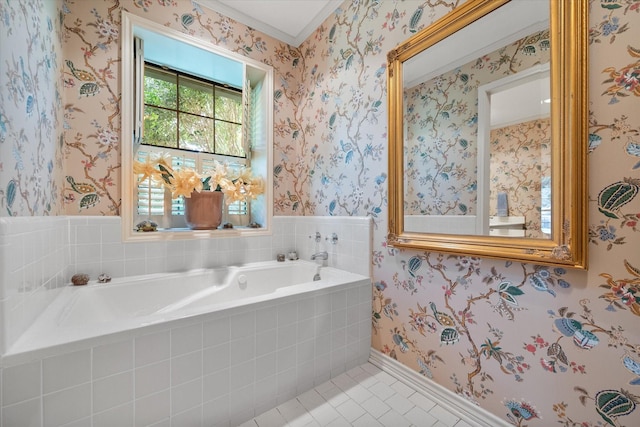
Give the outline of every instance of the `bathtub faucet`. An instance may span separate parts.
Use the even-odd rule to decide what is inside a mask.
[[[327,260],[328,258],[328,252],[326,251],[321,251],[323,252],[318,252],[314,254],[311,255],[311,260],[315,260],[318,259],[323,260]]]

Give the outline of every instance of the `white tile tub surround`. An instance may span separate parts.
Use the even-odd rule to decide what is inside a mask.
[[[300,258],[308,260],[314,252],[327,251],[328,255],[327,265],[367,276],[372,277],[372,268],[371,257],[373,233],[371,217],[276,217],[295,225],[295,247]],[[332,236],[334,232],[337,237],[336,244],[332,243]],[[320,242],[315,241],[316,232],[320,233]]]
[[[4,353],[29,326],[56,295],[56,289],[68,284],[74,273],[88,273],[93,281],[102,273],[117,277],[154,273],[175,272],[198,268],[209,268],[275,259],[277,254],[296,250],[301,258],[308,259],[315,250],[327,250],[330,258],[324,264],[359,274],[371,276],[372,220],[368,217],[319,217],[277,216],[273,218],[273,234],[269,236],[168,241],[142,243],[121,241],[121,221],[119,217],[76,216],[22,217],[0,218],[0,317],[3,321],[0,333],[0,354]],[[339,241],[334,245],[324,239],[335,232]],[[318,230],[323,240],[318,245],[311,237]]]
[[[6,342],[11,343],[27,328],[56,295],[56,290],[68,282],[70,277],[68,221],[66,217],[18,217],[14,218],[0,218],[0,311],[2,322],[0,333],[0,352],[4,353]]]
[[[105,343],[26,363],[5,367],[2,372],[2,426],[50,426],[78,422],[88,425],[146,425],[170,421],[175,425],[238,425],[368,360],[370,349],[370,284],[361,282],[339,288],[321,290],[306,294],[150,327],[147,333],[118,340],[105,339]]]
[[[214,425],[236,425],[367,360],[370,346],[371,285],[367,283],[339,290],[327,290],[243,308],[150,326],[142,336],[133,332],[107,336],[85,348],[81,344],[55,349],[55,355],[21,362],[19,357],[13,357],[0,368],[0,426],[92,425],[97,426],[162,424],[189,425],[205,420],[215,420]],[[120,241],[120,219],[116,217],[21,217],[0,219],[0,312],[3,322],[2,351],[19,337],[76,272],[86,272],[94,279],[104,272],[114,277],[212,267],[275,259],[276,254],[295,250],[307,260],[315,250],[328,250],[329,258],[324,264],[369,276],[370,267],[372,219],[349,217],[274,217],[272,236],[144,243],[124,243]],[[318,248],[310,237],[321,231],[323,240]],[[339,242],[333,246],[324,238],[336,232]]]
[[[119,217],[69,217],[70,251],[70,264],[73,272],[86,272],[93,277],[105,272],[114,277],[143,274],[182,271],[197,268],[209,268],[275,259],[278,253],[287,253],[292,250],[297,251],[300,257],[308,260],[313,252],[326,250],[329,254],[327,265],[355,273],[370,276],[372,241],[372,219],[368,217],[322,217],[276,216],[273,220],[273,234],[269,236],[244,237],[186,240],[172,240],[160,242],[120,242],[121,221]],[[339,239],[335,245],[326,240],[335,232]],[[317,231],[321,233],[321,242],[316,244],[315,239],[309,238]]]

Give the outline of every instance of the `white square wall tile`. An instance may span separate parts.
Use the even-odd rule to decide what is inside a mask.
[[[277,354],[274,352],[255,358],[255,381],[257,382],[272,376],[276,374],[277,370]]]
[[[169,418],[171,405],[170,396],[170,391],[167,390],[162,392],[144,397],[135,401],[135,426],[142,425],[146,426],[153,424]]]
[[[224,369],[209,375],[204,376],[203,381],[203,401],[205,402],[215,400],[227,396],[229,392],[229,370]]]
[[[222,369],[226,369],[229,367],[230,363],[229,349],[227,344],[223,344],[215,347],[208,347],[203,350],[203,371],[204,375],[218,371]]]
[[[104,345],[93,348],[92,363],[93,379],[96,379],[133,369],[133,340],[123,341]]]
[[[202,334],[202,323],[198,322],[198,323],[177,328],[171,329],[171,355],[175,356],[192,352],[201,349],[203,341]]]
[[[202,405],[198,405],[183,412],[173,415],[170,423],[174,426],[201,426],[203,417],[203,410]]]
[[[123,373],[104,378],[93,382],[93,412],[101,412],[123,404],[125,404],[133,401],[133,371],[129,371]]]
[[[74,386],[91,381],[91,354],[90,350],[82,350],[75,352],[47,358],[43,360],[43,392],[48,393]]]
[[[27,400],[40,397],[41,389],[41,362],[38,361],[12,367],[4,368],[2,372],[2,400],[3,406],[13,404]]]
[[[229,319],[226,315],[225,317],[218,318],[208,321],[203,324],[203,342],[205,347],[219,345],[227,343],[230,338],[230,330]]]
[[[238,425],[255,416],[254,406],[255,404],[255,393],[253,385],[229,393],[229,412],[230,420],[232,425]]]
[[[64,425],[64,427],[93,427],[92,425],[92,421],[91,417],[85,417],[87,418],[80,419]]]
[[[41,399],[37,398],[8,406],[2,408],[2,417],[0,424],[4,426],[37,427],[42,427],[41,420]]]
[[[234,391],[252,385],[255,381],[255,364],[253,360],[252,360],[243,364],[232,366],[229,370],[229,390]]]
[[[269,306],[262,308],[258,309],[255,313],[255,332],[260,333],[267,330],[277,328],[277,313],[276,306]]]
[[[154,364],[150,364],[140,367],[135,370],[135,397],[138,398],[165,390],[170,387],[170,360],[166,360]]]
[[[154,333],[135,338],[134,342],[135,356],[135,367],[142,366],[146,364],[153,363],[164,360],[169,359],[170,355],[170,331],[162,331],[160,332]]]
[[[280,327],[294,323],[297,321],[298,311],[298,306],[297,301],[288,301],[277,306],[277,317],[278,327]]]
[[[256,357],[262,356],[274,352],[277,348],[277,329],[273,329],[267,330],[256,334],[255,341],[255,345]]]
[[[128,403],[94,415],[93,418],[93,427],[102,427],[125,426],[132,426],[134,422],[134,418],[133,403]]]
[[[85,418],[91,415],[91,385],[89,383],[79,386],[70,388],[43,396],[43,405],[44,411],[43,415],[44,421],[44,427],[64,425],[71,422]]]
[[[203,387],[202,378],[199,378],[194,381],[182,384],[171,389],[171,413],[174,415],[193,408],[201,406],[203,399]]]
[[[256,342],[254,336],[247,336],[240,339],[230,341],[228,345],[229,352],[230,366],[241,364],[254,359],[256,355]]]
[[[290,347],[295,345],[297,341],[297,323],[287,324],[288,325],[279,326],[277,330],[277,346],[278,350]]]
[[[171,359],[171,385],[174,386],[193,380],[202,376],[202,351],[197,351],[192,353],[176,357]]]

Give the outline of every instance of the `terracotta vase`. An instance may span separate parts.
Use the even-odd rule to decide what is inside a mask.
[[[185,219],[187,226],[191,229],[196,230],[215,229],[221,224],[222,218],[223,193],[219,191],[202,191],[200,193],[193,191],[190,198],[184,198],[185,206]]]

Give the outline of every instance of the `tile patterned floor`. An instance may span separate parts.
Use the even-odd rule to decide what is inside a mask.
[[[447,411],[426,396],[373,365],[368,363],[355,368],[292,399],[242,424],[242,427],[376,427],[380,426],[395,427],[472,427],[470,424]]]

